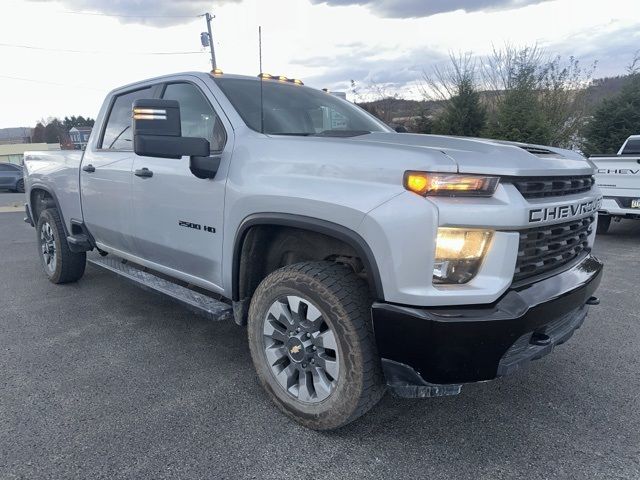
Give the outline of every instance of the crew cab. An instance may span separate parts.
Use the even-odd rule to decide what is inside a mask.
[[[167,75],[121,87],[107,94],[85,152],[26,152],[26,221],[36,227],[38,253],[47,276],[55,284],[79,281],[87,261],[175,299],[215,320],[231,318],[247,328],[250,351],[259,380],[275,404],[291,418],[312,429],[336,429],[366,413],[388,389],[402,397],[426,397],[458,394],[465,383],[489,380],[511,373],[566,341],[583,322],[602,276],[602,263],[591,254],[601,196],[593,181],[594,167],[578,153],[554,148],[477,139],[398,133],[352,103],[285,77],[228,75],[218,72]]]
[[[598,233],[606,233],[609,229],[612,219],[619,221],[624,218],[629,219],[640,219],[640,135],[632,135],[624,143],[616,155],[599,154],[591,156],[590,160],[597,166],[596,178],[597,184],[603,194],[603,201],[599,210]]]

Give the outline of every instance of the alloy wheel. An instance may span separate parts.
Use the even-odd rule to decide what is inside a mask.
[[[303,403],[319,403],[329,397],[335,390],[339,376],[338,348],[335,335],[318,308],[302,297],[292,295],[279,298],[270,307],[264,319],[263,328],[264,351],[269,367],[277,382],[290,395]]]
[[[53,230],[48,222],[44,222],[41,227],[40,234],[40,240],[41,250],[45,266],[50,273],[54,273],[56,269],[57,256],[55,242],[55,236]]]

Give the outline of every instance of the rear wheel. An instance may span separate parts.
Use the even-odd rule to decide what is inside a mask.
[[[46,209],[41,212],[36,229],[39,251],[44,270],[50,281],[57,284],[74,282],[80,279],[84,272],[86,264],[86,252],[79,253],[71,252],[68,246],[61,218],[56,209]]]
[[[610,215],[599,215],[598,218],[597,229],[597,233],[600,234],[606,234],[609,230],[612,218]]]
[[[25,191],[24,180],[19,180],[16,184],[16,192],[20,193],[24,193]]]
[[[367,285],[347,267],[329,262],[306,262],[285,267],[272,273],[260,284],[253,297],[249,311],[248,330],[252,358],[261,383],[277,406],[288,415],[306,427],[319,430],[335,429],[355,420],[375,405],[384,393],[384,383],[371,329],[370,312],[371,301]]]

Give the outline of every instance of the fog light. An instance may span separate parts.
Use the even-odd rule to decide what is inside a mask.
[[[433,275],[433,284],[463,284],[471,280],[478,272],[492,235],[491,231],[457,229],[458,228],[439,228],[436,241],[436,248]]]

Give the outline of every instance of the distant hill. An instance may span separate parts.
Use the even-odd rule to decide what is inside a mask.
[[[410,100],[390,97],[369,102],[358,103],[361,107],[377,116],[387,123],[404,125],[410,122],[410,120],[424,115],[431,117],[437,113],[443,106],[444,102],[431,100],[426,101]],[[592,108],[598,104],[603,100],[611,97],[619,93],[626,80],[625,76],[596,79],[592,81],[592,85],[587,88],[587,105]],[[493,91],[485,91],[481,93],[481,99],[487,101],[497,93]]]

